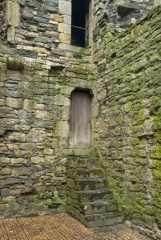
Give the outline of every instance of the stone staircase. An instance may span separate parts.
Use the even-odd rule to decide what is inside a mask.
[[[117,203],[113,200],[112,196],[112,192],[108,189],[108,183],[101,168],[96,167],[95,161],[94,157],[73,156],[73,157],[68,158],[67,167],[67,212],[76,218],[82,223],[88,227],[95,231],[108,231],[114,227],[121,228],[123,227],[121,215],[117,211]]]

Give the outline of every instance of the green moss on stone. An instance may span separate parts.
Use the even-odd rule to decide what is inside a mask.
[[[144,119],[144,109],[140,109],[142,110],[139,110],[138,115],[138,121],[143,121]]]
[[[161,159],[161,146],[154,146],[152,149],[151,157],[157,159]]]
[[[156,133],[156,136],[158,143],[161,143],[161,133]]]
[[[156,216],[156,221],[159,227],[161,227],[161,209],[157,209]]]
[[[118,186],[119,186],[119,184],[118,180],[117,180],[112,176],[111,172],[108,168],[104,168],[104,163],[105,161],[100,152],[98,148],[95,148],[94,151],[94,156],[95,154],[98,160],[97,163],[100,168],[101,165],[104,171],[104,173],[108,181],[108,186],[106,187],[110,187],[111,191],[112,189],[113,199],[117,202],[118,206],[118,209],[116,209],[120,212],[123,212],[123,205],[125,205],[125,201],[124,200],[123,195],[120,190]]]

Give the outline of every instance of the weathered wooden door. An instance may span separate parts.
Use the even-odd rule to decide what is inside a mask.
[[[76,90],[72,92],[71,97],[71,102],[70,121],[70,146],[76,148],[86,148],[90,146],[91,136],[91,129],[90,125],[91,115],[91,98],[89,93],[85,92],[77,91]]]

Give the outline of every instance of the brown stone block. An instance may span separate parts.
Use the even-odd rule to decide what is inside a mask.
[[[51,21],[56,21],[54,22],[62,23],[63,21],[62,17],[58,17],[58,16],[51,15],[50,18]]]
[[[14,153],[15,155],[19,155],[20,154],[20,150],[18,149],[14,149]]]
[[[0,204],[0,211],[4,211],[7,210],[8,206],[7,204]]]
[[[2,202],[7,203],[14,202],[15,201],[15,197],[13,196],[9,196],[5,197],[2,197]]]
[[[11,170],[10,168],[3,168],[2,171],[2,175],[10,175],[12,171]]]
[[[10,191],[11,195],[20,195],[22,191],[22,189],[15,189]]]

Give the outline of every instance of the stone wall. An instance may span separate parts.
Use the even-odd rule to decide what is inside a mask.
[[[160,4],[160,0],[154,0],[150,1],[142,0],[104,0],[98,1],[96,0],[95,11],[96,9],[98,16],[99,14],[99,20],[101,20],[101,22],[108,22],[109,25],[112,29],[117,28],[126,28],[135,23],[138,19],[142,18],[145,14],[155,6],[159,5]]]
[[[0,79],[0,106],[1,110],[0,135],[0,218],[52,213],[58,211],[65,211],[66,207],[66,162],[68,154],[85,154],[88,149],[71,149],[69,145],[70,96],[72,91],[76,88],[91,89],[95,71],[91,61],[90,52],[86,49],[74,47],[68,44],[70,39],[68,32],[68,27],[66,21],[70,23],[70,1],[62,1],[61,5],[56,1],[14,1],[7,1],[6,11],[7,9],[7,44],[1,42],[0,59],[0,68],[1,72]]]
[[[161,36],[160,26],[161,18],[161,8],[159,7],[136,25],[120,34],[112,31],[108,26],[101,28],[95,46],[97,50],[93,60],[98,64],[98,71],[97,92],[96,96],[99,104],[99,109],[98,118],[96,118],[95,138],[94,143],[100,157],[100,161],[104,168],[115,199],[120,204],[119,209],[127,220],[127,224],[131,226],[136,227],[145,233],[158,239],[161,239],[161,221],[160,216],[161,210],[160,197],[160,177],[161,143],[160,139],[161,135],[161,87],[160,80],[161,58],[160,44]]]
[[[31,0],[26,1],[22,1],[14,0],[15,1],[7,0],[7,20],[8,30],[7,34],[8,34],[7,38],[10,43],[15,44],[19,44],[19,51],[23,44],[24,49],[26,45],[33,46],[28,49],[28,51],[33,51],[36,55],[39,49],[33,48],[32,47],[39,47],[46,48],[46,51],[52,50],[56,49],[59,42],[70,43],[70,39],[71,9],[71,1],[66,0],[62,1],[54,0],[56,1],[29,1]]]
[[[0,134],[0,215],[1,219],[5,217],[51,213],[57,211],[64,211],[66,207],[66,162],[68,154],[82,154],[82,150],[78,149],[72,150],[69,145],[69,130],[70,98],[71,92],[76,88],[80,88],[91,89],[94,77],[94,72],[91,60],[90,52],[86,49],[77,48],[69,45],[70,41],[71,1],[12,1],[8,0],[6,7],[6,14],[1,14],[6,17],[7,37],[7,45],[1,42],[0,63],[1,74],[0,105],[1,111]],[[84,149],[83,153],[88,150]]]
[[[65,51],[69,57],[59,64],[50,66],[50,62],[47,58],[45,60],[19,56],[13,55],[8,56],[7,52],[8,48],[2,47],[3,53],[0,58],[1,74],[0,104],[1,110],[0,151],[0,218],[11,217],[50,213],[57,211],[65,211],[66,203],[66,162],[68,154],[83,154],[89,149],[71,149],[69,145],[69,128],[70,106],[70,96],[72,91],[78,87],[80,88],[91,89],[93,80],[88,78],[88,74],[90,70],[90,57],[88,51],[84,49],[84,53],[79,53],[83,49],[73,48],[73,51]]]
[[[144,1],[134,6],[134,1],[123,1],[119,3],[115,1],[95,1],[93,5],[94,19],[93,45],[87,49],[70,46],[71,0],[52,1],[8,0],[6,7],[6,16],[2,10],[2,18],[6,18],[6,28],[7,32],[6,43],[0,41],[0,111],[1,115],[0,130],[0,218],[52,213],[66,210],[66,163],[69,155],[87,155],[91,149],[70,149],[69,142],[70,98],[71,92],[76,88],[93,90],[91,128],[92,126],[92,145],[93,151],[89,154],[99,155],[98,165],[102,165],[106,175],[114,197],[119,206],[118,211],[122,213],[128,225],[139,228],[143,232],[159,239],[161,224],[160,213],[161,209],[160,198],[160,161],[161,157],[160,136],[160,123],[161,117],[160,102],[161,98],[160,79],[160,29],[161,11],[159,7],[138,23],[134,25],[136,19],[142,16],[159,1]],[[134,24],[131,28],[124,30],[130,23]],[[130,14],[125,16],[125,12]]]

